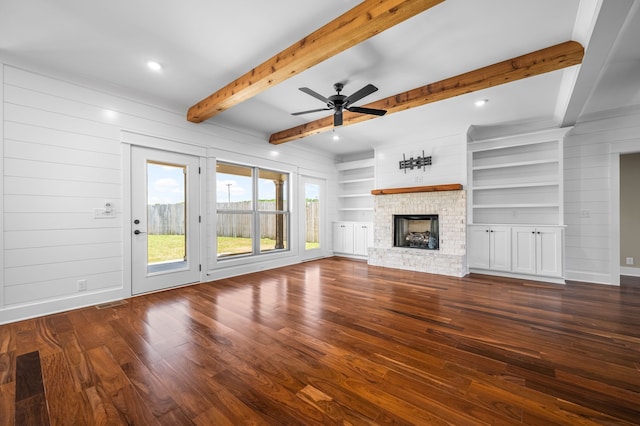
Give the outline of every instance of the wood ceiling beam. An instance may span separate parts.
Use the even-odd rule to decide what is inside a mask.
[[[419,106],[511,82],[571,66],[581,64],[584,54],[584,49],[580,43],[573,41],[569,41],[517,57],[423,86],[364,105],[362,107],[387,110],[387,115]],[[333,129],[333,115],[275,133],[270,136],[269,142],[276,145],[328,131]],[[372,115],[360,114],[343,111],[343,126],[357,123],[379,117]]]
[[[234,81],[189,108],[186,120],[196,123],[200,123],[233,106],[240,103],[277,84],[335,55],[444,1],[445,0],[366,0],[291,46],[264,62]]]

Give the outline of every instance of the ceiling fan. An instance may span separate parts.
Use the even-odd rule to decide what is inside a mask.
[[[384,110],[352,106],[350,105],[378,90],[378,88],[371,84],[369,84],[349,96],[340,94],[344,86],[344,83],[334,83],[334,89],[338,93],[327,98],[312,90],[306,87],[298,88],[303,92],[312,96],[326,103],[327,107],[293,113],[291,115],[298,115],[328,110],[334,110],[334,126],[339,126],[343,124],[343,109],[352,112],[382,116],[388,111]]]

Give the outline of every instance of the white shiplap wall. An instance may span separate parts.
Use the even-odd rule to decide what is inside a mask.
[[[0,266],[4,274],[0,294],[0,323],[129,296],[131,291],[125,285],[123,222],[124,189],[122,131],[126,130],[207,147],[213,158],[240,154],[250,162],[252,157],[245,154],[248,145],[255,161],[269,157],[273,147],[260,138],[205,123],[198,125],[186,122],[183,113],[169,111],[101,91],[9,65],[0,64],[2,133],[0,152],[3,159],[2,180],[3,194],[0,205],[3,216]],[[282,163],[285,170],[300,166],[315,170],[333,180],[335,173],[333,159],[310,154],[296,146],[279,146],[280,155],[272,164]],[[103,206],[105,201],[113,202],[118,215],[112,219],[93,219],[93,210]],[[77,292],[78,279],[87,279],[88,292]]]
[[[619,202],[617,191],[619,153],[640,152],[640,109],[613,112],[606,117],[579,123],[565,140],[564,160],[565,198],[565,273],[566,279],[611,284],[617,284],[619,280],[619,270],[617,265],[619,257]]]
[[[466,133],[431,139],[424,137],[417,141],[379,147],[375,149],[376,167],[376,188],[382,189],[387,188],[422,186],[459,183],[465,186],[467,182],[466,159]],[[425,156],[432,156],[432,165],[425,169],[404,170],[399,170],[399,163],[405,154],[406,159],[419,157],[423,155],[423,150]]]

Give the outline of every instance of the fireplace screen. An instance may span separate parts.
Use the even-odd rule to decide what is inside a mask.
[[[394,247],[402,247],[433,250],[438,250],[439,246],[439,230],[438,215],[430,215],[414,214],[412,215],[393,215],[393,223]]]

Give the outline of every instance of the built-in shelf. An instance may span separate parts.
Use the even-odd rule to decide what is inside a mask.
[[[340,184],[349,184],[367,182],[373,182],[375,179],[372,177],[368,178],[363,178],[355,179],[343,180],[337,182]]]
[[[538,208],[557,207],[560,205],[551,203],[550,204],[538,203],[519,204],[515,204],[503,203],[504,204],[486,205],[479,205],[477,204],[472,206],[472,208],[477,209],[492,209],[501,208],[505,209],[522,208]]]
[[[541,160],[522,161],[518,162],[506,163],[496,165],[474,166],[473,165],[472,170],[486,170],[502,168],[507,168],[527,166],[542,164],[548,164],[559,163],[558,159],[545,159]]]
[[[564,184],[563,179],[563,140],[570,128],[564,128],[478,141],[472,141],[467,145],[468,177],[468,188],[467,195],[468,211],[467,244],[466,249],[469,271],[474,272],[563,283]]]
[[[362,155],[370,155],[370,157],[346,161],[336,164],[336,168],[338,172],[338,194],[337,192],[339,219],[343,221],[366,222],[372,221],[373,203],[373,198],[371,193],[375,180],[375,160],[372,152]]]
[[[559,182],[539,182],[537,183],[526,183],[512,184],[508,183],[496,185],[475,186],[473,191],[478,191],[500,189],[511,189],[524,188],[547,187],[555,187],[559,186]]]
[[[367,197],[371,197],[371,194],[369,193],[360,193],[358,194],[341,194],[337,196],[340,198],[350,198]]]
[[[375,165],[374,158],[369,158],[367,159],[351,161],[348,161],[336,164],[336,170],[341,171],[352,170],[366,168],[373,168]]]
[[[468,203],[470,224],[494,224],[503,223],[528,225],[532,223],[541,223],[547,225],[562,225],[564,221],[563,196],[563,139],[569,129],[555,129],[533,133],[472,142],[468,143]]]

